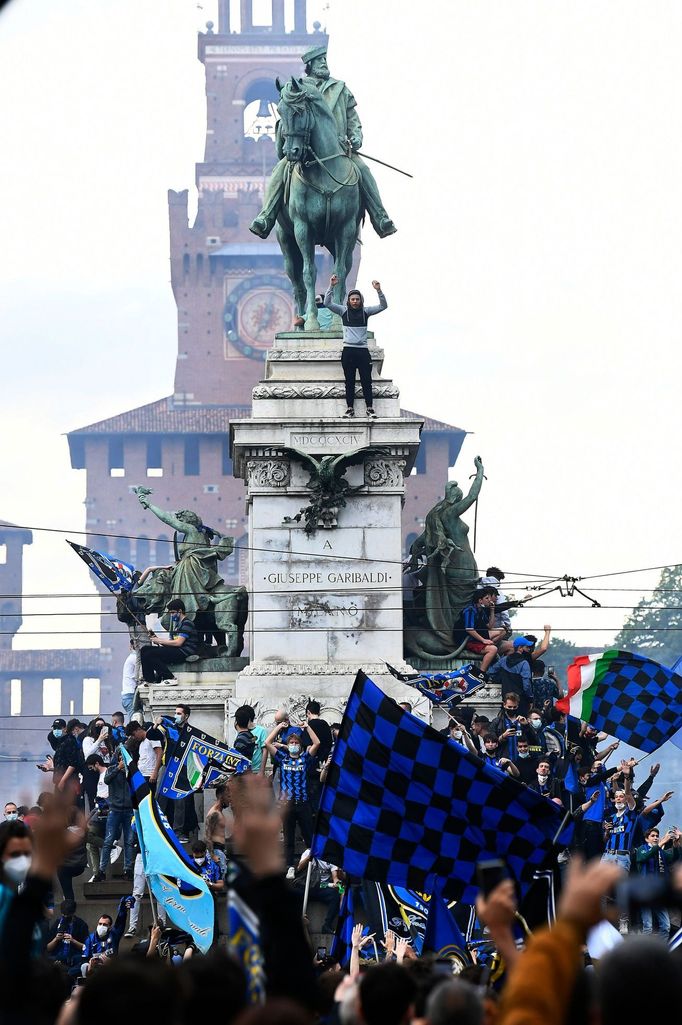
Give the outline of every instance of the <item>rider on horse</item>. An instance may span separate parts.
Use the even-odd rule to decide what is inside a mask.
[[[308,81],[314,84],[327,102],[337,122],[340,146],[350,157],[359,174],[362,199],[376,233],[382,238],[394,233],[397,229],[383,206],[376,181],[370,170],[356,152],[362,146],[362,128],[357,112],[355,99],[345,83],[330,76],[326,58],[327,46],[316,46],[302,55]],[[280,162],[274,168],[267,188],[263,209],[249,227],[252,232],[262,238],[266,238],[273,228],[284,197],[286,160],[283,156],[283,141],[278,121],[275,141]]]

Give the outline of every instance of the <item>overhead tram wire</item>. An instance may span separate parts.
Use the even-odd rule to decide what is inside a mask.
[[[118,615],[114,610],[88,610],[86,611],[68,611],[0,613],[0,620],[11,618],[92,617],[110,617]],[[336,596],[384,593],[383,588],[356,592],[333,590],[317,590],[313,592],[301,591],[254,592],[258,594],[285,594],[289,596],[313,593],[317,596],[331,594]],[[578,611],[593,607],[585,605],[566,606],[565,604],[543,605],[534,604],[534,610],[551,611],[549,610]],[[404,606],[365,605],[357,607],[364,611],[402,611]],[[647,606],[646,611],[682,612],[682,605],[673,606],[662,605],[658,606]],[[601,609],[620,611],[635,611],[640,606],[599,605]],[[281,613],[283,609],[250,609],[253,614],[266,614]],[[442,611],[450,606],[430,606],[434,611]],[[154,615],[153,612],[145,615]]]
[[[102,537],[126,540],[142,540],[157,544],[173,544],[173,540],[168,538],[152,537],[145,535],[136,535],[116,534],[106,531],[65,530],[61,528],[8,524],[2,528],[41,532],[56,533],[65,536],[69,534],[86,537]],[[370,557],[350,556],[314,552],[292,551],[286,548],[278,549],[245,545],[235,545],[233,551],[248,551],[265,552],[273,554],[286,554],[299,557],[332,559],[347,562],[355,562],[374,563],[388,565],[403,565],[404,560],[375,559]],[[517,573],[510,571],[505,576],[505,582],[508,576],[519,576],[522,580],[529,579],[536,581],[552,581],[561,579],[561,576],[555,576],[533,573]],[[183,544],[190,546],[205,547],[205,542],[192,542],[184,541]]]
[[[15,524],[5,524],[2,529],[10,529],[54,533],[62,535],[71,534],[87,537],[103,537],[127,540],[143,540],[156,543],[173,544],[172,539],[136,535],[116,534],[106,531],[91,530],[87,531]],[[618,576],[657,571],[668,569],[682,568],[682,563],[667,563],[661,565],[596,574],[577,576],[573,580],[580,581],[611,578]],[[529,579],[545,582],[552,582],[565,579],[564,575],[539,574],[528,572],[523,573],[509,570],[505,575],[505,586],[519,585],[509,578],[516,576],[524,580]],[[286,549],[261,548],[256,546],[242,545],[235,545],[233,551],[256,551],[312,558],[319,558],[322,554],[316,552],[290,551]],[[395,565],[402,565],[404,560],[391,560],[354,556],[341,556],[325,553],[323,558],[350,562],[354,561]],[[182,542],[187,545],[195,544],[200,547],[204,547],[204,542]]]
[[[33,600],[44,599],[48,600],[76,598],[93,599],[113,598],[117,597],[111,592],[90,591],[92,592],[80,592],[0,593],[0,599],[20,599]],[[647,594],[651,593],[672,594],[682,594],[682,588],[625,588],[616,587],[612,588],[589,588],[596,593],[628,593]],[[283,593],[280,591],[255,591],[246,589],[248,594]],[[401,585],[393,588],[381,588],[376,590],[402,590]],[[180,595],[187,594],[191,592],[176,592]],[[623,608],[635,608],[638,606],[624,606]],[[366,593],[365,589],[357,593]],[[535,604],[536,608],[543,607]],[[515,589],[519,586],[514,584]]]
[[[367,632],[389,633],[394,632],[404,632],[404,627],[364,627],[348,625],[321,627],[262,627],[245,629],[245,633],[264,633],[300,632],[304,633],[319,632],[342,632],[346,633]],[[625,625],[590,627],[574,627],[552,626],[552,634],[576,632],[598,632],[602,633],[639,632],[653,633],[682,632],[682,626],[649,627],[641,624],[632,626]],[[98,630],[55,630],[32,630],[19,633],[19,637],[38,636],[64,637],[71,636],[95,636],[104,638],[115,635],[128,635],[127,629],[102,631]],[[517,632],[521,635],[530,633],[543,634],[543,627],[538,625],[530,625]],[[0,631],[0,636],[17,636],[17,631]],[[28,651],[33,652],[52,649],[30,648],[32,649],[14,649],[14,654],[18,651]],[[74,652],[94,650],[91,647],[67,649]],[[298,611],[288,609],[278,611],[288,613]],[[337,611],[343,614],[349,611],[341,609]],[[358,606],[358,612],[363,613],[364,609]]]

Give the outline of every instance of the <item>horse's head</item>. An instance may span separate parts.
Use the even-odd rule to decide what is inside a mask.
[[[323,137],[318,142],[327,155],[327,145],[337,149],[335,120],[327,103],[316,86],[306,79],[298,80],[293,77],[280,88],[280,102],[278,106],[278,112],[280,116],[284,155],[291,162],[301,162],[310,148],[313,134],[320,135],[316,130],[322,129],[333,140],[325,145]]]
[[[280,93],[280,102],[278,106],[278,111],[281,121],[284,157],[288,160],[295,163],[303,160],[308,150],[313,126],[313,114],[308,97],[308,90],[292,76],[290,80],[282,86]]]

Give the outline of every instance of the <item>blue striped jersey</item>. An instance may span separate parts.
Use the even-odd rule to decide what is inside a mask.
[[[606,852],[630,853],[633,841],[633,835],[638,816],[637,811],[626,808],[622,814],[615,813],[607,820],[612,826],[606,841]]]

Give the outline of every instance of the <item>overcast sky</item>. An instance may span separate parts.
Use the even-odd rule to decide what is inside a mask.
[[[384,370],[400,385],[403,405],[470,430],[455,476],[466,481],[480,452],[488,479],[479,502],[478,559],[483,568],[491,561],[517,573],[589,575],[682,561],[678,532],[681,486],[678,468],[682,203],[681,193],[682,7],[679,3],[444,0],[423,4],[382,0],[337,0],[308,5],[331,33],[331,73],[346,80],[357,98],[367,152],[414,173],[413,181],[384,170],[377,177],[399,233],[382,242],[366,231],[359,285],[380,277],[390,305],[375,329],[387,356]],[[194,164],[203,154],[205,107],[202,67],[196,58],[196,32],[216,10],[211,0],[13,0],[0,14],[1,261],[0,290],[4,432],[0,464],[4,484],[0,518],[34,526],[83,529],[84,474],[70,469],[64,432],[171,393],[176,349],[175,309],[169,285],[167,189],[193,188]],[[27,591],[95,592],[60,535],[37,533],[27,561]],[[563,635],[585,644],[608,643],[626,615],[622,609],[589,610],[565,600],[558,609],[526,611],[517,621],[527,630],[551,621]],[[595,582],[595,586],[652,587],[658,573]],[[638,594],[597,592],[604,605],[633,605]],[[25,629],[74,629],[74,620],[31,620]],[[59,644],[55,637],[24,635],[21,647]],[[83,634],[60,642],[91,646],[97,638]],[[82,611],[87,599],[73,599],[62,611]]]

